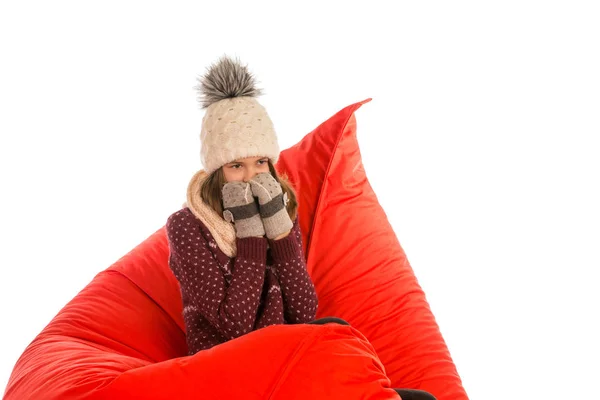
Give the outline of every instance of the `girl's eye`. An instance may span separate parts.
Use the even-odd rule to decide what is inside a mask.
[[[264,160],[259,160],[258,163],[260,165],[262,165],[268,162],[268,160],[266,159],[262,159]]]
[[[241,168],[241,164],[234,164],[229,166],[232,168],[235,169]]]

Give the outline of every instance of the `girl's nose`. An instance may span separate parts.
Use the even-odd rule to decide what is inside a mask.
[[[244,175],[244,182],[248,182],[255,176],[255,172],[253,170],[249,169],[247,169]]]

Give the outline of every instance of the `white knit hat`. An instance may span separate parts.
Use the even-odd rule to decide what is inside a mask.
[[[205,170],[209,174],[226,164],[240,158],[253,157],[268,157],[273,163],[277,162],[280,151],[276,134],[272,122],[265,109],[255,98],[263,93],[255,85],[255,79],[245,66],[241,65],[238,61],[227,57],[223,57],[209,67],[206,74],[198,79],[199,101],[206,112],[203,118],[200,137],[201,141],[201,160]]]

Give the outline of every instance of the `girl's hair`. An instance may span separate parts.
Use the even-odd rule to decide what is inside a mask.
[[[218,214],[222,216],[224,211],[222,201],[222,189],[226,182],[222,167],[215,171],[204,180],[201,186],[200,192],[202,200],[215,210]],[[287,197],[289,201],[286,208],[289,215],[292,221],[295,221],[297,214],[297,207],[298,205],[296,195],[294,189],[285,176],[279,176],[276,171],[270,160],[268,161],[269,169],[271,174],[282,187],[283,193],[287,193]]]

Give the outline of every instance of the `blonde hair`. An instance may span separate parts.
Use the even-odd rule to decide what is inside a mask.
[[[222,200],[222,189],[226,182],[222,167],[221,167],[212,173],[203,181],[200,190],[201,199],[217,212],[217,214],[222,216],[224,210]],[[286,209],[292,221],[295,221],[297,214],[297,207],[298,205],[295,191],[286,176],[279,176],[270,160],[268,161],[269,169],[271,174],[275,179],[281,185],[283,193],[286,193],[289,200]]]

